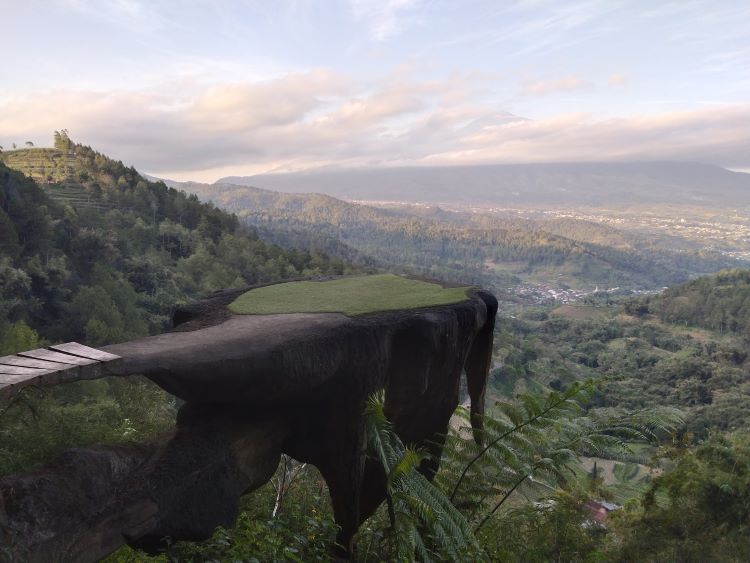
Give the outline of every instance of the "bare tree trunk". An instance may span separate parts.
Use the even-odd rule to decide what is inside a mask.
[[[282,454],[282,461],[280,465],[281,475],[272,481],[274,487],[276,491],[276,495],[274,507],[272,513],[274,519],[279,513],[285,497],[292,485],[294,481],[303,471],[307,464],[298,462],[286,454]]]

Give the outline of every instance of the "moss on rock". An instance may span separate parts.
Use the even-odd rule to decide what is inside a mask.
[[[351,316],[376,312],[412,309],[456,303],[466,300],[468,287],[444,288],[439,284],[401,277],[391,274],[351,277],[326,281],[299,281],[272,285],[251,290],[238,297],[229,306],[231,313],[239,314],[325,313],[334,312]]]

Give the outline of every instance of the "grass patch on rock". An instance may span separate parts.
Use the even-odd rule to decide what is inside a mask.
[[[351,316],[369,313],[445,305],[465,301],[469,287],[444,288],[438,284],[405,278],[391,274],[352,277],[325,281],[302,281],[277,284],[251,290],[243,294],[230,304],[229,308],[232,313],[240,314],[327,313],[336,312]]]

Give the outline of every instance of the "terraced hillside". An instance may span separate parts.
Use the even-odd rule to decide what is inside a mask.
[[[15,150],[0,152],[0,161],[4,162],[8,167],[20,171],[40,184],[63,183],[77,178],[79,170],[74,152],[63,151],[55,148],[27,148]]]
[[[89,175],[83,168],[80,160],[74,150],[66,151],[54,148],[29,148],[0,153],[0,161],[4,162],[9,168],[16,170],[36,181],[51,198],[63,204],[71,205],[75,208],[108,209],[113,206],[97,197],[93,190],[84,188],[83,183],[91,179]]]

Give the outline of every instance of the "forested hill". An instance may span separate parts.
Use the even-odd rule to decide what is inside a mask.
[[[750,270],[731,269],[719,272],[715,275],[705,276],[669,289],[658,295],[643,299],[629,304],[629,311],[640,314],[650,313],[657,316],[664,322],[698,327],[738,335],[750,340]]]
[[[581,220],[565,219],[536,221],[474,213],[462,213],[415,206],[386,209],[349,203],[326,195],[282,193],[238,185],[185,183],[182,188],[237,214],[240,218],[257,227],[262,236],[279,243],[297,245],[314,238],[324,248],[340,250],[341,245],[350,250],[352,259],[370,257],[391,269],[404,269],[432,277],[485,285],[497,290],[527,281],[547,285],[594,288],[596,284],[612,287],[655,288],[682,282],[697,273],[706,273],[739,264],[736,260],[716,253],[676,247],[656,237],[646,237]]]
[[[94,344],[119,341],[161,331],[166,327],[174,304],[223,288],[317,274],[337,274],[349,271],[340,260],[309,250],[289,250],[261,241],[254,230],[241,224],[235,216],[159,182],[148,181],[134,170],[87,147],[71,143],[61,149],[26,149],[21,153],[3,152],[3,160],[23,167],[30,162],[46,167],[61,163],[54,171],[45,170],[48,183],[43,186],[0,162],[0,354],[34,344],[37,334],[48,340],[79,340]]]
[[[217,182],[253,186],[283,192],[312,192],[323,193],[344,199],[464,204],[474,206],[485,206],[550,208],[592,206],[643,206],[657,204],[695,205],[724,208],[728,206],[745,207],[750,205],[750,174],[737,173],[715,166],[689,162],[635,162],[631,163],[573,163],[494,165],[332,170],[222,178]]]

